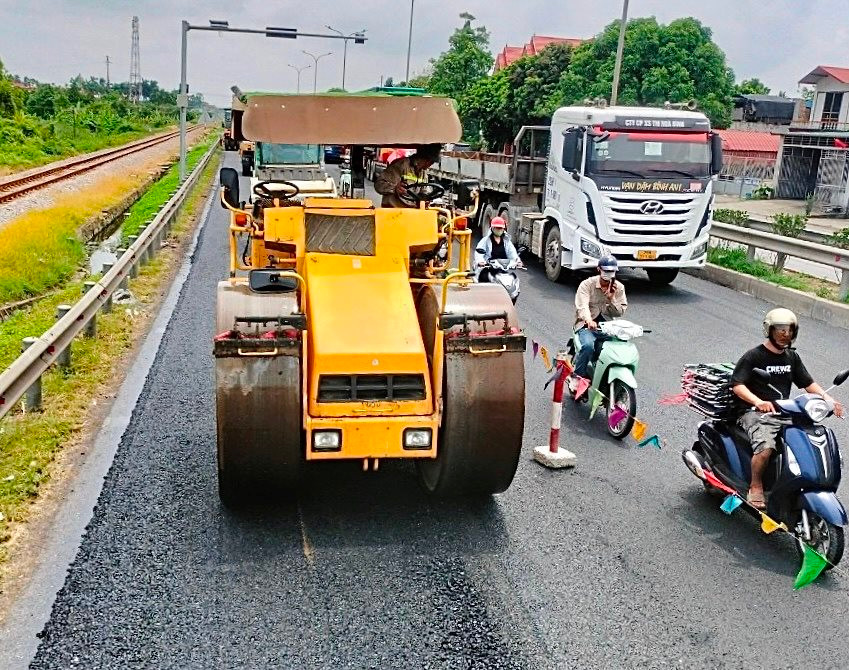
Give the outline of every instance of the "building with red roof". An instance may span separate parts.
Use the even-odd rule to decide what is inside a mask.
[[[763,158],[775,160],[779,150],[781,138],[777,135],[769,132],[738,130],[716,130],[722,139],[723,155],[736,156],[747,158]]]
[[[552,44],[567,44],[574,49],[585,41],[581,39],[533,35],[527,43],[523,46],[512,46],[506,45],[496,56],[493,71],[494,73],[510,65],[517,60],[525,56],[536,56],[546,47]]]

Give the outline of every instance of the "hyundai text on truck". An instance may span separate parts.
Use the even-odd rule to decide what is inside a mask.
[[[482,205],[478,223],[486,234],[492,216],[504,216],[512,239],[543,261],[547,278],[557,282],[563,270],[593,269],[602,253],[613,253],[621,266],[645,269],[652,284],[672,283],[680,269],[705,265],[713,207],[713,178],[722,168],[721,140],[703,113],[673,108],[574,106],[556,109],[550,126],[524,126],[515,138],[511,153],[446,152],[429,173],[442,183],[479,179],[486,204]]]

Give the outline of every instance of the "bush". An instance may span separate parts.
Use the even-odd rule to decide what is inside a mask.
[[[804,231],[807,224],[807,217],[802,214],[796,214],[780,213],[771,216],[772,220],[771,225],[774,233],[779,235],[796,238]]]
[[[846,249],[849,249],[849,226],[832,235],[827,238],[827,243],[831,245]]]
[[[771,199],[774,194],[774,189],[770,186],[766,184],[761,184],[751,192],[751,198],[757,200],[767,199]]]
[[[749,227],[749,215],[746,211],[731,209],[715,209],[713,215],[713,220],[733,225],[744,227]]]

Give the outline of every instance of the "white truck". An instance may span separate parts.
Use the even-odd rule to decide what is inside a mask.
[[[302,200],[306,197],[322,197],[333,198],[337,197],[337,188],[334,179],[327,174],[323,161],[323,149],[321,145],[311,144],[281,144],[257,141],[254,146],[253,171],[250,182],[250,192],[253,199],[253,188],[257,183],[265,181],[288,181],[297,185],[300,191],[294,200]],[[272,182],[266,186],[270,191],[278,190]]]
[[[572,270],[594,268],[601,254],[610,253],[618,259],[620,266],[645,269],[652,284],[672,283],[681,268],[705,265],[713,207],[713,178],[722,168],[721,138],[711,131],[708,118],[699,112],[670,108],[576,106],[559,108],[553,115],[551,126],[525,126],[519,131],[510,154],[488,154],[446,151],[429,173],[442,183],[479,180],[483,198],[478,222],[485,235],[493,215],[505,217],[512,240],[543,261],[548,279],[558,281],[564,268]]]

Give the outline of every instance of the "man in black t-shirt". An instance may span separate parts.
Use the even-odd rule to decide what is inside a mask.
[[[737,397],[736,406],[739,413],[738,423],[748,434],[754,453],[751,464],[752,476],[747,501],[759,509],[765,508],[762,476],[772,453],[776,448],[776,439],[785,421],[775,415],[775,407],[769,399],[777,400],[775,391],[769,388],[770,384],[780,391],[783,398],[788,398],[793,384],[811,393],[820,394],[827,401],[834,402],[834,412],[840,418],[843,414],[843,409],[839,402],[834,401],[810,375],[797,352],[789,347],[798,336],[798,320],[792,311],[780,308],[768,312],[763,323],[765,342],[746,352],[737,363],[731,378],[732,390]],[[751,372],[756,368],[764,370],[770,374],[769,382],[760,379]]]

